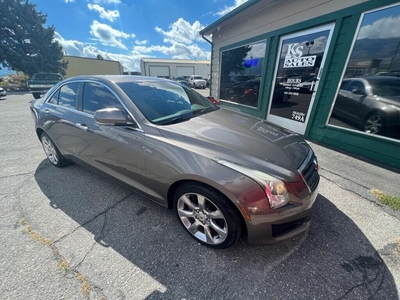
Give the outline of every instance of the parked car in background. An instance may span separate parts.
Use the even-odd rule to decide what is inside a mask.
[[[206,87],[206,81],[201,76],[197,75],[190,75],[188,79],[188,83],[190,87],[197,88],[201,88],[205,89]]]
[[[304,93],[309,94],[314,92],[316,83],[317,83],[318,79],[317,77],[312,77],[304,81],[299,84],[298,85],[298,90],[300,93]]]
[[[242,104],[252,106],[257,106],[258,102],[258,98],[260,90],[260,78],[255,78],[238,83],[229,87],[224,90],[224,95],[226,100],[233,101]],[[273,100],[277,102],[286,102],[292,97],[288,94],[285,86],[279,83],[276,83],[273,95]]]
[[[195,91],[171,80],[148,77],[110,75],[106,76],[83,76],[70,78],[57,84],[42,98],[31,102],[31,109],[35,124],[35,131],[50,162],[57,167],[62,167],[71,162],[82,164],[114,178],[156,202],[175,211],[177,218],[182,226],[196,241],[214,248],[227,248],[234,244],[243,233],[252,244],[267,244],[279,242],[305,231],[310,225],[310,218],[319,183],[318,164],[313,151],[305,140],[296,134],[255,117],[218,107]]]
[[[0,88],[0,99],[2,97],[6,97],[7,96],[7,92],[1,87]]]
[[[176,77],[174,80],[179,83],[186,85],[188,85],[188,80],[186,78],[182,77]]]
[[[373,76],[375,77],[352,78],[344,79],[341,84],[340,89],[333,108],[333,115],[340,118],[366,132],[373,134],[397,134],[400,130],[400,78],[393,76]]]
[[[225,95],[226,99],[239,103],[249,105],[256,105],[257,103],[260,86],[260,79],[253,79],[251,80],[247,80],[236,84],[230,87],[225,89]]]
[[[27,88],[28,86],[29,91],[31,91],[34,98],[37,99],[39,98],[57,83],[64,79],[63,78],[60,74],[56,73],[35,73],[27,83]]]

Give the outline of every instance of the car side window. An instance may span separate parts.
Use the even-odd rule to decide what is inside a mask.
[[[57,90],[53,95],[48,102],[48,103],[57,104],[58,104],[59,94],[60,94],[60,90]]]
[[[112,107],[118,108],[123,111],[124,109],[122,105],[118,99],[114,96],[112,92],[102,85],[95,83],[87,82],[89,83],[85,83],[83,93],[83,111],[87,113],[93,114],[97,110]]]
[[[77,97],[79,85],[78,81],[73,83],[69,83],[62,86],[59,90],[58,95],[59,93],[58,101],[58,105],[66,107],[75,109],[76,107],[77,101]]]
[[[351,91],[350,85],[350,81],[343,81],[340,87],[341,90],[350,91]]]
[[[358,81],[353,81],[351,85],[351,89],[354,90],[364,91],[365,93],[365,87],[363,83]]]

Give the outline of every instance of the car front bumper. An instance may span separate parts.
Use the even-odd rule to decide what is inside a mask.
[[[314,203],[318,194],[318,189],[317,189],[306,198],[301,206],[294,206],[287,208],[283,208],[274,213],[265,215],[251,215],[251,222],[246,222],[248,243],[256,245],[265,245],[278,243],[293,237],[307,230],[311,224],[311,217]]]

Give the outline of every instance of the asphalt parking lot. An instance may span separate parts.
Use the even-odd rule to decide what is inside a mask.
[[[10,94],[6,99],[0,99],[0,171],[0,234],[2,238],[0,245],[0,299],[7,299],[391,299],[397,299],[400,285],[400,215],[380,205],[367,193],[370,187],[387,186],[395,191],[400,181],[400,174],[356,160],[360,170],[376,170],[376,176],[383,181],[375,186],[373,180],[359,184],[350,168],[348,174],[342,174],[336,169],[340,161],[354,164],[354,159],[314,144],[321,166],[320,193],[315,204],[312,225],[308,232],[278,245],[260,247],[247,245],[243,240],[228,250],[212,250],[198,244],[183,230],[173,214],[166,209],[117,184],[75,164],[63,169],[58,169],[49,164],[34,132],[33,121],[29,111],[30,93]],[[386,174],[397,181],[389,182],[378,173]],[[327,161],[331,156],[336,162]]]

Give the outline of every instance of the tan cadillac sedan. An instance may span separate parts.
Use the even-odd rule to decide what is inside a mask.
[[[50,162],[57,167],[63,167],[73,162],[96,170],[115,179],[148,198],[174,211],[183,228],[198,242],[214,248],[228,248],[244,235],[250,244],[270,244],[285,240],[307,230],[319,183],[318,164],[314,152],[300,136],[255,117],[221,108],[188,87],[173,81],[157,78],[121,75],[117,76],[83,76],[70,78],[59,83],[40,99],[34,100],[31,105],[37,135]]]

